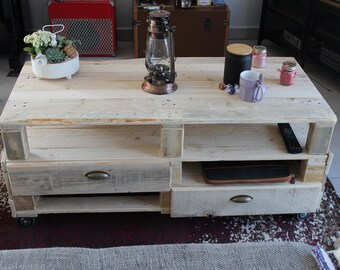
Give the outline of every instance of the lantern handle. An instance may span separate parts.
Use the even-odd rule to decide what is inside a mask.
[[[52,27],[50,28],[57,27],[61,27],[61,29],[57,31],[54,32],[54,34],[57,34],[61,32],[65,29],[65,26],[62,24],[55,24],[51,25],[44,25],[42,28],[42,29],[44,32],[46,27]]]
[[[42,29],[44,32],[48,32],[51,33],[51,45],[52,47],[56,47],[57,45],[56,35],[64,30],[64,28],[65,28],[63,24],[56,24],[52,25],[44,25],[42,28]],[[53,33],[49,31],[46,31],[45,28],[47,27],[52,27],[50,28],[57,27],[61,27],[61,29]]]
[[[176,29],[176,27],[175,26],[171,27],[167,26],[167,29],[170,33],[170,49],[171,47],[170,55],[170,68],[171,72],[170,77],[170,81],[172,84],[175,80],[176,75],[175,66],[175,56],[174,39],[174,33]]]

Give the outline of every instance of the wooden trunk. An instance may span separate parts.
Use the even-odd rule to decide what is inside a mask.
[[[224,56],[225,47],[228,41],[229,27],[229,10],[227,6],[193,6],[187,9],[174,7],[173,5],[166,5],[165,9],[171,13],[170,18],[170,24],[176,27],[174,39],[175,39],[175,56],[179,57],[212,56]],[[144,58],[145,56],[146,41],[147,35],[147,18],[150,12],[139,5],[137,0],[134,0],[133,14],[134,26],[134,57],[139,58]]]

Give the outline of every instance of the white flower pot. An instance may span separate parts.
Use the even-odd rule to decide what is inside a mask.
[[[57,79],[64,78],[71,79],[72,75],[76,73],[79,69],[79,53],[76,58],[69,59],[63,62],[54,64],[43,63],[40,61],[36,59],[36,60],[31,58],[32,66],[33,73],[38,77],[36,78],[53,79]]]

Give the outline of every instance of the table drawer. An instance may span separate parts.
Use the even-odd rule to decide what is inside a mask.
[[[46,195],[69,194],[84,194],[107,193],[140,192],[157,192],[170,190],[170,171],[171,169],[169,161],[138,161],[131,160],[127,161],[103,162],[90,163],[84,162],[8,162],[7,167],[13,195]]]
[[[287,184],[280,184],[268,185],[264,184],[253,186],[246,185],[218,186],[180,187],[175,187],[172,189],[171,202],[171,217],[210,216],[253,215],[265,214],[294,213],[314,212],[319,205],[321,194],[321,183],[307,183]]]

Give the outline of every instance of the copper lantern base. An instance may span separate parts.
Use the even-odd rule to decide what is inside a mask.
[[[148,82],[144,81],[142,85],[142,88],[144,91],[149,93],[158,95],[169,94],[177,90],[177,85],[174,81],[174,83],[170,83],[159,85],[155,85]]]

